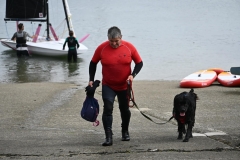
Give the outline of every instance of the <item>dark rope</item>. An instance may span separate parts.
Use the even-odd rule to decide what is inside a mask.
[[[173,116],[167,121],[162,123],[156,122],[153,120],[148,116],[140,110],[136,103],[134,99],[134,94],[132,89],[132,85],[131,81],[127,81],[128,86],[127,89],[127,95],[129,107],[133,107],[135,106],[140,112],[144,117],[156,124],[163,125],[161,124],[165,124],[172,120],[174,118]],[[129,103],[133,102],[132,103],[132,104]]]

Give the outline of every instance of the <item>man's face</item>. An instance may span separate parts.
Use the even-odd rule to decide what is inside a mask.
[[[118,48],[121,44],[121,38],[115,38],[113,39],[109,39],[110,46],[113,48]]]

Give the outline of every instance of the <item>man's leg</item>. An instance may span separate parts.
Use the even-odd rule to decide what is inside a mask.
[[[71,62],[72,58],[72,50],[70,48],[68,51],[68,62]]]
[[[21,51],[17,50],[17,57],[20,58],[22,54]]]
[[[122,141],[129,141],[130,139],[129,132],[128,128],[129,130],[129,125],[130,121],[131,113],[129,109],[128,101],[127,96],[127,90],[122,91],[118,92],[117,91],[117,95],[119,104],[119,108],[121,113],[122,123]]]
[[[76,63],[77,61],[77,51],[78,50],[74,49],[73,56],[73,62]]]
[[[113,111],[113,107],[114,101],[116,94],[112,89],[105,85],[103,85],[102,88],[102,96],[104,105],[103,107],[103,111],[102,120],[105,132],[106,139],[104,143],[101,145],[105,146],[109,146],[112,145],[113,141],[112,140],[112,127],[113,117],[112,115]]]

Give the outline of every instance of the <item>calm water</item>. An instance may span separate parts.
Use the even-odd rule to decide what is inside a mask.
[[[222,68],[227,71],[233,66],[240,66],[240,1],[236,0],[160,0],[131,0],[113,1],[101,0],[83,1],[81,0],[69,0],[69,5],[72,17],[74,28],[78,39],[89,33],[90,37],[83,42],[90,49],[85,53],[79,55],[77,64],[68,64],[65,57],[50,57],[32,56],[31,58],[18,60],[14,52],[0,45],[0,83],[25,82],[70,82],[87,84],[88,78],[88,66],[95,48],[103,41],[107,39],[106,34],[108,28],[115,25],[121,28],[124,39],[133,43],[140,53],[143,59],[144,65],[143,69],[136,78],[138,80],[180,80],[189,74],[198,70],[216,67]],[[65,27],[60,25],[64,18],[61,0],[50,0],[51,17],[50,21],[57,30],[58,34],[62,35],[63,27]],[[15,30],[15,22],[8,22],[6,25],[3,20],[5,13],[5,1],[1,1],[0,10],[0,37],[11,37]],[[37,23],[28,26],[25,22],[25,30],[32,34],[35,30]],[[96,78],[101,80],[101,65],[98,66]],[[5,27],[9,28],[7,33]],[[67,37],[66,33],[63,38]]]

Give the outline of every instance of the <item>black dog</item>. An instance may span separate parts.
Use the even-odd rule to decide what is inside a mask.
[[[179,134],[178,135],[178,139],[183,139],[183,134],[186,134],[184,139],[183,142],[188,142],[190,137],[191,139],[192,137],[192,129],[194,125],[195,121],[196,104],[196,100],[198,100],[198,98],[197,94],[195,94],[193,89],[191,89],[190,92],[183,92],[179,94],[176,95],[174,99],[173,116],[177,121],[178,125],[178,130]],[[185,127],[185,126],[187,126],[187,133]]]

